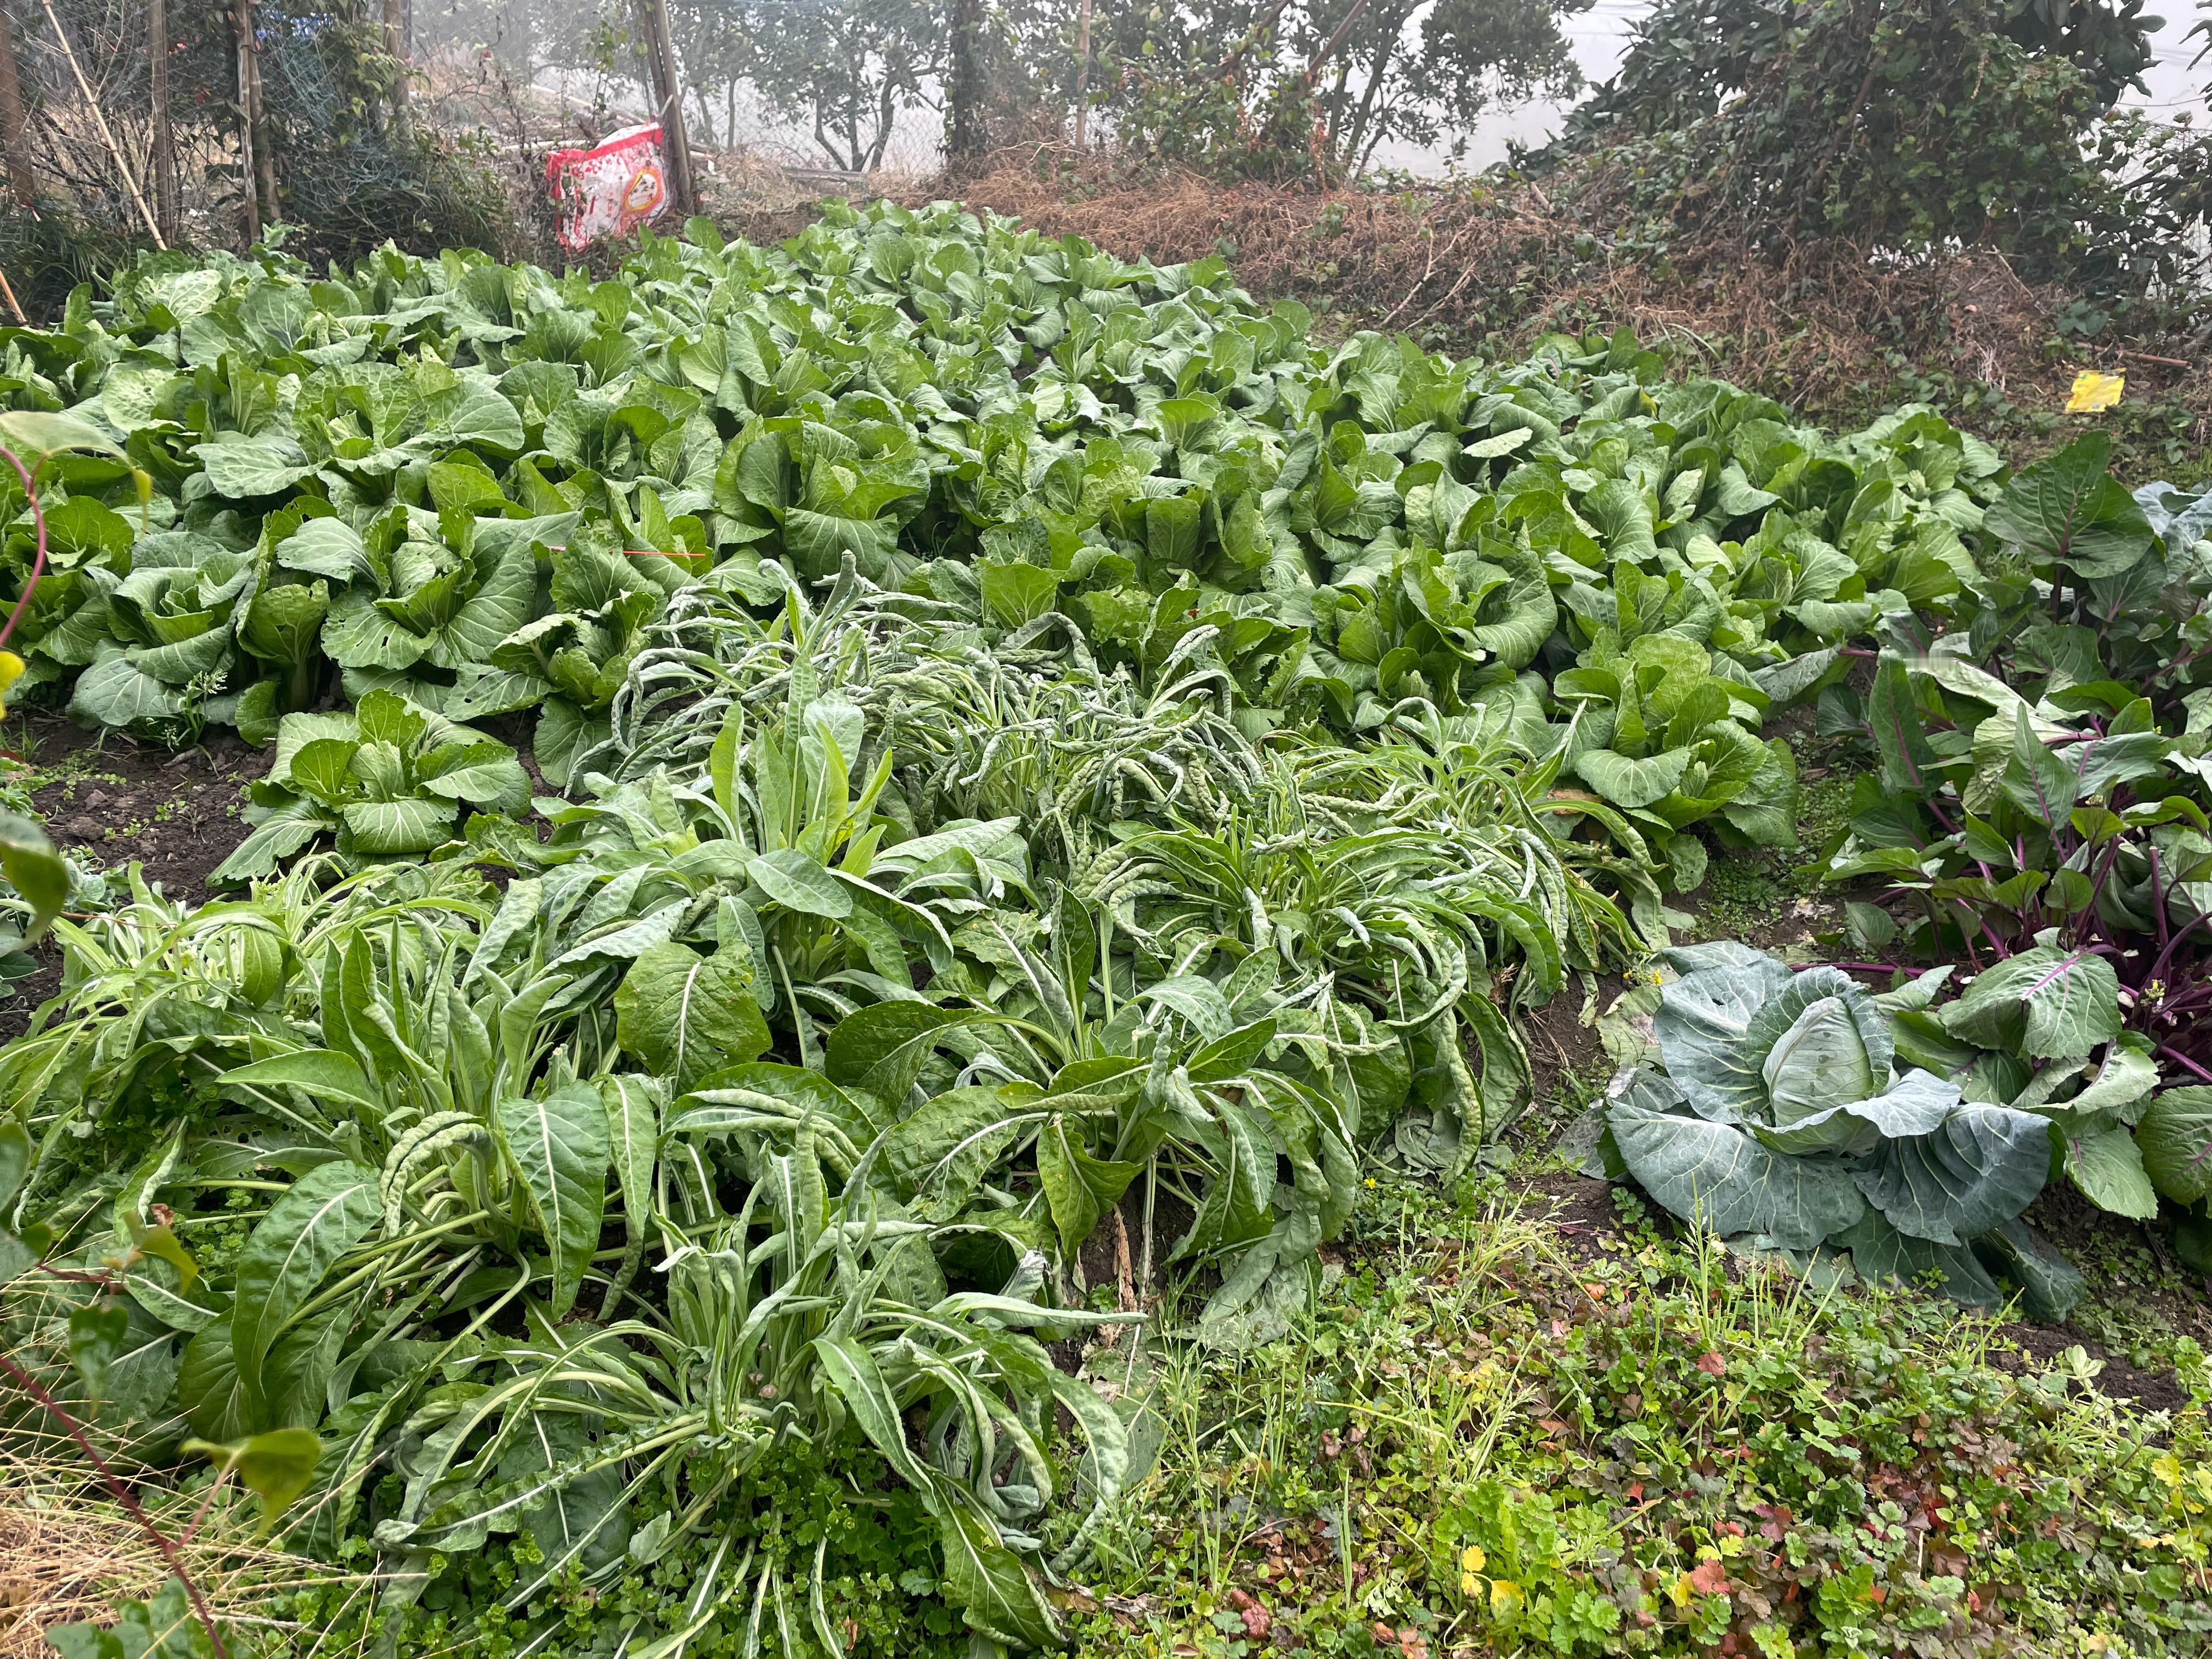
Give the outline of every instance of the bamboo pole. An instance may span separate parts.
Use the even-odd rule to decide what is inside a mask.
[[[253,108],[254,94],[250,64],[252,27],[252,0],[234,0],[234,21],[237,46],[237,102],[240,151],[240,181],[246,243],[250,246],[260,240],[261,224],[255,154]]]
[[[395,60],[396,66],[391,95],[389,129],[394,137],[404,137],[408,131],[409,64],[402,0],[383,0],[383,24],[387,53]]]
[[[638,9],[645,37],[664,149],[667,160],[671,197],[678,212],[688,215],[697,210],[682,99],[680,74],[663,0],[638,0]]]
[[[0,271],[0,295],[4,295],[9,309],[19,325],[27,326],[29,321],[3,271]]]
[[[141,216],[157,248],[165,249],[167,245],[155,222],[127,161],[106,121],[103,112],[85,76],[51,1],[42,0],[45,12],[100,135]]]
[[[17,206],[27,214],[33,210],[34,200],[26,117],[17,74],[11,18],[6,0],[0,0],[0,159],[3,157]]]
[[[179,204],[171,115],[166,0],[148,0],[149,46],[150,63],[150,94],[155,210],[161,233],[173,240],[178,232]]]

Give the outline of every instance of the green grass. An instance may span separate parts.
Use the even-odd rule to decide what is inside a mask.
[[[2212,1622],[2206,1365],[2194,1343],[2175,1347],[2192,1402],[2172,1416],[2142,1416],[2079,1384],[2086,1356],[2007,1369],[1998,1326],[1924,1295],[1814,1290],[1707,1245],[1668,1243],[1622,1192],[1616,1229],[1561,1232],[1540,1200],[1470,1212],[1417,1188],[1370,1190],[1316,1312],[1262,1352],[1231,1357],[1170,1346],[1159,1358],[1162,1455],[1103,1544],[1081,1605],[1079,1653],[1225,1658],[1273,1651],[1437,1659],[1495,1653],[1812,1656],[2201,1654]]]

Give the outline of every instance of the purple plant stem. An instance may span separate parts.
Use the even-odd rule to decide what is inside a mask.
[[[2160,1044],[2155,1052],[2178,1063],[2207,1083],[2212,1083],[2212,1073],[2167,1044]]]

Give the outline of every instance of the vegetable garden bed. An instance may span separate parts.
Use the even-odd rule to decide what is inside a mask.
[[[1488,1166],[1533,1097],[1526,1018],[1563,997],[1642,1070],[1595,1105],[1589,1152],[1754,1259],[2063,1315],[2081,1280],[2020,1218],[2050,1180],[2202,1250],[2211,1128],[2190,1026],[2212,851],[2203,809],[2212,501],[2115,483],[2094,441],[2021,473],[1925,409],[1834,439],[1614,336],[1550,339],[1519,364],[1449,363],[1376,334],[1319,349],[1298,307],[1255,305],[1218,260],[1157,269],[958,213],[837,210],[781,249],[648,238],[617,282],[392,252],[323,278],[279,258],[149,258],[51,332],[0,331],[0,437],[38,465],[38,502],[0,493],[29,692],[88,724],[198,750],[166,810],[129,769],[60,754],[37,804],[76,855],[64,872],[15,835],[21,938],[49,925],[67,960],[58,993],[0,1054],[7,1339],[15,1380],[118,1469],[213,1468],[260,1495],[279,1536],[357,1577],[287,1614],[424,1652],[495,1638],[516,1650],[872,1652],[1060,1641],[1068,1591],[1151,1456],[1143,1391],[1054,1363],[1075,1352],[1255,1352],[1299,1328],[1373,1174],[1455,1182]],[[1714,865],[1796,843],[1802,806],[1790,706],[1868,772],[1816,878],[1849,886],[1837,969],[1709,942],[1658,958]],[[148,838],[138,868],[99,873],[110,829]],[[1487,1638],[1510,1644],[1526,1609],[1505,1597]]]

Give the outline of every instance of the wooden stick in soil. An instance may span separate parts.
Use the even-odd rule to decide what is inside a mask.
[[[637,0],[645,37],[664,149],[668,166],[668,188],[678,211],[687,215],[696,211],[697,199],[694,191],[679,72],[663,0]]]
[[[3,271],[0,271],[0,296],[4,296],[8,307],[19,325],[28,326],[28,319]]]
[[[266,226],[280,222],[282,211],[273,146],[271,143],[259,58],[257,27],[248,30],[249,51],[247,59],[252,92],[252,112],[255,137],[255,166],[257,186],[259,192],[259,216]],[[252,16],[251,0],[247,2],[248,15]]]
[[[389,130],[393,136],[404,138],[408,130],[409,69],[401,0],[383,0],[383,22],[386,50],[396,64],[391,96]]]
[[[27,214],[34,206],[32,172],[25,112],[17,74],[11,18],[6,0],[0,0],[0,158],[4,158],[12,191],[20,210]]]
[[[100,135],[135,205],[157,248],[165,250],[167,246],[120,148],[107,125],[99,102],[83,73],[71,46],[50,0],[42,0],[45,12]]]
[[[150,96],[155,213],[162,234],[173,239],[177,233],[179,206],[171,114],[167,20],[167,0],[148,0],[149,47],[150,64]]]
[[[133,1494],[95,1449],[76,1419],[45,1389],[4,1355],[0,1355],[0,1367],[69,1433],[120,1504],[161,1552],[180,1584],[185,1588],[196,1613],[208,1636],[216,1659],[228,1659],[227,1648],[198,1587],[188,1573],[178,1546],[156,1526]]]
[[[252,0],[236,0],[233,18],[237,46],[237,103],[240,152],[240,182],[246,245],[251,246],[260,240],[261,224],[254,153],[253,80],[250,66],[252,31]]]

